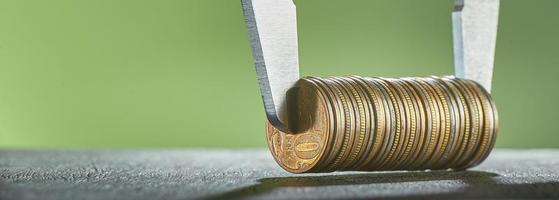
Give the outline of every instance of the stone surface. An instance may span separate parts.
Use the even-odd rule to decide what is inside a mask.
[[[4,150],[0,151],[0,199],[120,199],[261,199],[310,199],[314,198],[347,199],[375,198],[394,199],[469,199],[474,198],[497,199],[508,199],[559,198],[559,150],[495,150],[483,164],[471,170],[455,172],[449,171],[414,172],[352,172],[296,175],[285,172],[274,162],[267,150],[162,150],[66,151]]]

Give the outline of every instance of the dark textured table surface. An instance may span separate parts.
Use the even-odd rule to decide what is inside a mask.
[[[471,170],[458,172],[444,171],[418,172],[354,172],[296,175],[285,172],[277,165],[265,149],[259,150],[127,150],[105,151],[36,151],[4,150],[0,151],[0,199],[129,199],[256,199],[300,199],[304,198],[359,199],[377,198],[392,199],[447,199],[463,198],[508,199],[559,198],[559,150],[495,150],[483,164]]]

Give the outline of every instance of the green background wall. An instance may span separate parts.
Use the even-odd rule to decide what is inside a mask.
[[[33,0],[0,0],[0,148],[98,148],[161,147],[265,147],[264,116],[239,0]],[[451,20],[452,0],[350,0],[344,1],[298,0],[301,74],[316,75],[408,76],[444,75],[452,73]],[[557,130],[559,70],[559,0],[502,0],[494,77],[494,96],[500,113],[501,125],[498,147],[559,147],[559,134]]]

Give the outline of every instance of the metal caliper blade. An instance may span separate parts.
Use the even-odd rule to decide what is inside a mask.
[[[455,76],[461,78],[473,80],[482,85],[487,91],[491,91],[492,76],[494,63],[495,47],[497,31],[499,7],[499,0],[456,0],[454,10],[452,14],[454,49],[454,58]]]
[[[287,91],[295,85],[299,78],[298,49],[297,32],[296,9],[294,2],[291,0],[243,0],[241,1],[247,26],[260,89],[261,94],[264,104],[267,117],[269,121],[273,126],[282,131],[288,132],[287,121],[287,107],[286,103]]]

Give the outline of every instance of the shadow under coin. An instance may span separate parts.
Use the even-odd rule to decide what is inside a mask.
[[[260,179],[257,184],[237,189],[215,196],[211,196],[206,199],[239,199],[253,197],[277,189],[293,187],[313,187],[374,184],[391,183],[416,183],[420,184],[427,181],[443,181],[454,180],[460,181],[466,185],[458,190],[444,193],[411,195],[405,194],[388,197],[381,197],[384,199],[467,199],[475,198],[484,199],[500,199],[507,198],[524,199],[547,198],[555,198],[559,197],[559,182],[554,182],[515,184],[505,184],[497,181],[498,174],[479,171],[425,171],[421,172],[378,172],[347,174],[308,176],[281,177]],[[357,199],[352,197],[347,197],[351,199]]]

